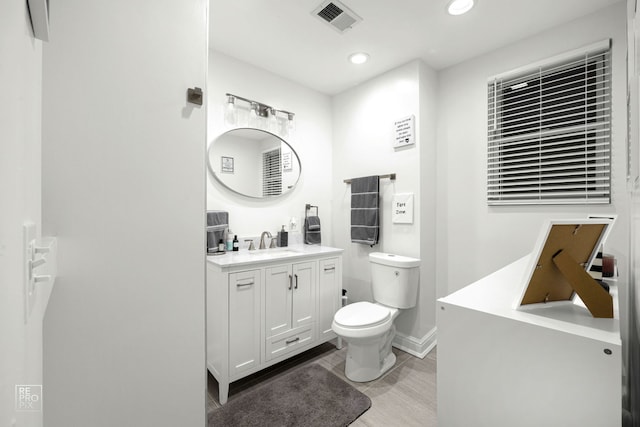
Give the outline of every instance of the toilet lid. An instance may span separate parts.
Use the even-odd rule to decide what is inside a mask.
[[[334,318],[335,322],[343,326],[352,328],[359,327],[367,327],[379,324],[389,319],[390,315],[389,309],[379,305],[368,302],[358,302],[349,304],[342,308],[336,313]]]

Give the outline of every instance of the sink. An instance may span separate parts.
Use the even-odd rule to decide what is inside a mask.
[[[263,249],[258,249],[250,251],[244,248],[239,251],[231,252],[227,252],[222,256],[208,256],[207,261],[212,264],[224,269],[242,266],[257,265],[282,261],[287,262],[300,258],[330,255],[343,252],[342,250],[318,245],[301,245]]]
[[[249,255],[254,256],[261,256],[265,258],[274,258],[285,257],[291,255],[299,254],[301,252],[295,249],[285,248],[274,248],[272,249],[259,249],[251,251],[247,251]]]

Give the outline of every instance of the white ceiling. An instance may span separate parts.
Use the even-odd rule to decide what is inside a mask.
[[[332,95],[417,58],[421,59],[436,70],[442,69],[614,4],[622,0],[477,0],[475,8],[465,15],[454,17],[446,13],[447,0],[339,0],[364,19],[342,35],[312,14],[323,0],[210,0],[210,48],[284,77],[320,92]],[[367,64],[356,66],[347,61],[348,55],[357,51],[366,51],[371,57]]]

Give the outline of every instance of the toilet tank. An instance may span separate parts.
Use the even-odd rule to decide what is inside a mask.
[[[392,254],[378,252],[374,252],[369,255],[372,279],[372,287],[373,297],[375,301],[390,307],[394,307],[403,309],[416,306],[419,280],[419,273],[420,259],[413,258]]]

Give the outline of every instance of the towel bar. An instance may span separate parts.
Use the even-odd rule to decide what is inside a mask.
[[[382,179],[387,178],[388,178],[391,180],[395,180],[396,178],[396,174],[394,173],[390,173],[392,174],[381,175],[378,177]],[[346,179],[342,182],[349,184],[351,183],[352,179]]]
[[[313,208],[317,209],[316,210],[316,216],[319,216],[319,210],[318,206],[313,205],[309,204],[305,204],[305,219],[308,215],[308,212]]]

